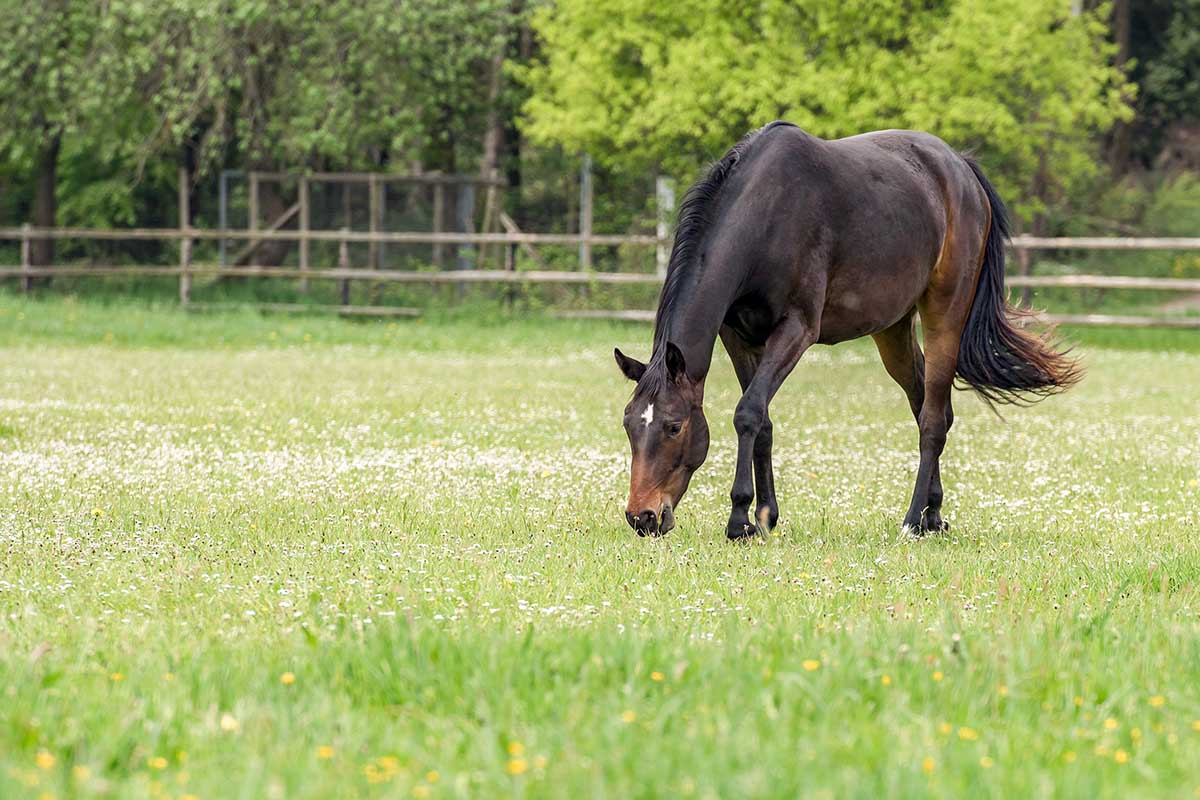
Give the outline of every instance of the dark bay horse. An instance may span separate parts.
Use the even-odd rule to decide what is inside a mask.
[[[775,121],[741,140],[686,194],[657,311],[651,359],[644,364],[615,350],[619,369],[637,384],[623,418],[632,449],[631,489],[625,516],[640,535],[667,533],[694,471],[705,461],[710,437],[702,406],[705,382],[718,336],[729,353],[743,392],[733,418],[738,444],[727,536],[739,539],[775,525],[779,516],[772,465],[772,426],[767,406],[808,347],[872,335],[888,374],[903,388],[919,428],[920,463],[903,530],[914,533],[944,530],[939,459],[953,421],[950,392],[956,375],[990,402],[1014,402],[1059,391],[1078,381],[1081,369],[1047,339],[1020,330],[1004,290],[1004,242],[1009,232],[1005,206],[977,164],[928,133],[886,130],[834,141],[820,140],[789,124]],[[913,330],[918,311],[924,333],[924,354]],[[758,496],[753,521],[748,506]]]

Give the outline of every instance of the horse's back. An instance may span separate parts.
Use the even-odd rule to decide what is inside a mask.
[[[756,301],[777,304],[779,313],[798,296],[821,295],[821,342],[843,341],[885,329],[907,313],[925,289],[943,246],[956,196],[970,169],[950,146],[931,134],[909,131],[880,131],[832,141],[815,138],[792,126],[777,126],[767,131],[736,172],[721,207],[710,250],[715,257],[749,260]]]

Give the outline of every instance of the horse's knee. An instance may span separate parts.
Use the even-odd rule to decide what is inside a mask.
[[[744,397],[737,405],[733,418],[733,422],[735,430],[739,436],[758,436],[763,427],[767,417],[765,409],[752,402],[748,402]]]

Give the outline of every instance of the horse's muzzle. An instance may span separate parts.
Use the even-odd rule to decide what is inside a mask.
[[[630,526],[636,531],[639,536],[659,536],[667,534],[675,525],[672,508],[668,505],[663,505],[660,515],[651,510],[646,510],[635,516],[630,512],[626,511],[626,519]]]

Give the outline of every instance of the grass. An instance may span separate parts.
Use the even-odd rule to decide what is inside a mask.
[[[867,342],[813,350],[773,404],[782,520],[776,535],[744,547],[724,541],[736,386],[722,354],[706,395],[715,442],[668,538],[641,541],[623,523],[627,449],[618,419],[629,390],[610,360],[613,345],[644,356],[650,332],[642,326],[556,321],[473,309],[394,323],[228,313],[192,317],[167,306],[0,298],[0,797],[397,797],[1190,796],[1200,784],[1200,336],[1178,332],[1074,333],[1090,374],[1073,392],[998,420],[970,395],[956,395],[958,417],[943,462],[951,533],[912,543],[897,535],[916,463],[916,426]]]

